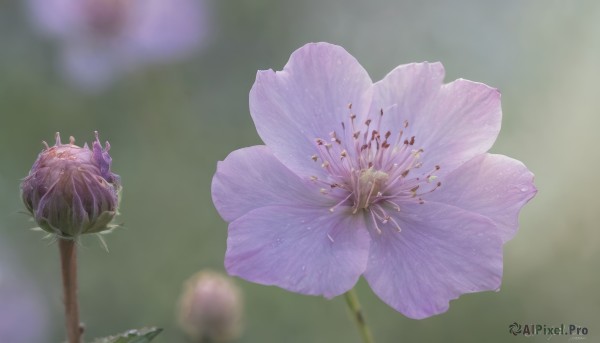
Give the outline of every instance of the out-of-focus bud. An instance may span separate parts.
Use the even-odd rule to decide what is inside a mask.
[[[62,238],[77,238],[80,234],[91,233],[96,233],[114,228],[110,223],[117,213],[119,204],[120,178],[111,172],[111,158],[108,153],[110,146],[107,141],[103,150],[96,131],[96,137],[91,150],[86,143],[83,148],[74,144],[74,138],[70,136],[70,143],[62,144],[58,132],[56,136],[56,144],[51,147],[44,142],[45,148],[39,155],[26,178],[22,181],[21,188],[23,202],[41,229],[57,235]]]
[[[241,333],[243,306],[241,292],[229,277],[212,271],[201,271],[192,277],[186,282],[179,306],[179,322],[180,326],[193,342],[226,342],[238,338]]]

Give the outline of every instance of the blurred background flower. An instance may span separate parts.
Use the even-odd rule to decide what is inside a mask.
[[[7,250],[5,244],[0,244],[0,343],[42,343],[47,342],[47,314],[46,301],[39,291],[40,287],[35,283],[33,278],[27,276],[28,272],[20,269],[17,262],[18,256]]]
[[[153,0],[28,0],[32,20],[42,34],[58,40],[62,50],[62,67],[69,78],[79,86],[89,89],[97,89],[107,85],[114,78],[121,73],[148,63],[164,62],[184,57],[198,48],[207,37],[209,28],[207,21],[209,16],[202,0],[173,0],[169,1]]]
[[[179,303],[178,316],[180,326],[191,341],[196,343],[209,342],[227,342],[235,340],[240,336],[242,327],[243,303],[242,295],[232,278],[210,270],[204,270],[199,272],[186,281]]]
[[[83,240],[79,253],[81,310],[87,337],[99,337],[148,324],[166,328],[155,342],[185,343],[174,316],[182,282],[203,267],[223,272],[227,227],[211,204],[210,183],[218,161],[240,147],[261,144],[249,114],[248,95],[259,69],[281,70],[293,50],[310,41],[326,41],[344,46],[377,81],[397,65],[414,61],[442,61],[447,71],[446,82],[462,77],[498,87],[502,93],[503,119],[501,132],[492,150],[523,161],[536,176],[538,195],[521,213],[519,233],[504,248],[504,273],[501,291],[464,295],[445,314],[418,321],[406,318],[378,300],[362,279],[357,289],[377,341],[447,342],[452,341],[507,342],[508,327],[512,322],[576,323],[590,327],[589,341],[599,340],[600,276],[595,272],[600,256],[600,212],[596,203],[600,188],[596,178],[600,157],[598,78],[600,74],[600,2],[593,0],[509,0],[496,2],[472,0],[371,0],[270,0],[212,1],[212,45],[190,58],[138,69],[116,80],[106,91],[90,97],[64,82],[53,63],[57,47],[33,31],[21,0],[0,0],[0,240],[20,254],[21,264],[43,287],[49,305],[51,337],[43,343],[64,341],[59,267],[56,247],[40,240],[38,233],[27,230],[35,225],[18,212],[25,210],[19,197],[19,181],[31,167],[32,157],[42,149],[41,140],[51,141],[56,130],[65,136],[86,137],[95,129],[111,140],[113,164],[127,187],[124,191],[118,221],[125,227],[106,237],[110,254],[101,249],[95,239]],[[247,316],[244,335],[238,342],[359,342],[342,299],[324,300],[237,280],[244,293]],[[531,337],[530,342],[546,342],[546,337]]]

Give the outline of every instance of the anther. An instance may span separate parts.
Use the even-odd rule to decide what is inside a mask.
[[[333,132],[330,132],[331,141],[336,143],[341,144],[341,140],[339,140],[335,131],[331,131]]]

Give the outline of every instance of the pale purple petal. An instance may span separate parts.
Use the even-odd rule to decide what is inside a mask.
[[[310,295],[322,295],[329,298],[342,294],[352,288],[366,268],[370,241],[362,216],[348,216],[349,208],[340,208],[334,213],[330,213],[327,208],[294,206],[273,206],[258,209],[246,214],[230,224],[225,265],[229,273],[260,284],[278,286],[287,290]]]
[[[399,66],[374,85],[374,99],[371,112],[384,109],[382,126],[385,130],[402,128],[406,119],[408,126],[405,130],[405,137],[415,136],[415,148],[424,148],[422,156],[423,165],[422,169],[426,172],[433,169],[435,165],[441,166],[438,176],[447,173],[474,157],[485,152],[491,147],[499,133],[502,115],[500,103],[500,93],[495,89],[481,83],[460,79],[443,85],[444,69],[440,63],[420,63]]]
[[[310,43],[295,51],[282,71],[275,72],[271,70],[259,71],[250,93],[250,110],[259,135],[275,154],[286,166],[302,176],[323,175],[322,169],[310,159],[315,152],[315,138],[329,139],[329,133],[335,130],[342,132],[341,121],[348,121],[350,114],[348,106],[352,102],[352,111],[360,116],[366,114],[370,101],[370,88],[372,83],[367,73],[353,56],[340,47],[325,43]],[[347,131],[351,136],[351,128]]]
[[[212,182],[212,195],[215,206],[223,218],[229,222],[257,208],[276,205],[293,205],[317,206],[321,205],[325,208],[333,204],[327,205],[327,199],[319,192],[319,188],[308,181],[302,179],[288,169],[273,155],[267,146],[254,146],[233,151],[224,161],[217,163],[217,169]]]
[[[365,277],[375,293],[385,302],[398,311],[411,318],[420,319],[444,312],[448,309],[450,300],[458,298],[461,294],[489,290],[496,290],[500,287],[502,272],[502,240],[498,237],[495,225],[487,218],[443,204],[427,202],[422,205],[411,203],[404,204],[400,213],[390,213],[398,222],[401,228],[401,233],[388,225],[379,234],[374,230],[370,230],[372,239],[370,255]]]
[[[440,202],[482,215],[492,220],[496,225],[503,240],[506,241],[512,238],[518,228],[518,218],[521,208],[538,192],[533,184],[534,176],[521,162],[502,155],[488,154],[482,154],[464,164],[443,178],[443,186],[437,191],[427,194],[424,198],[430,201]]]

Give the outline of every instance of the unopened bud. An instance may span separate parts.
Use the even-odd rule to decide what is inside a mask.
[[[50,147],[46,143],[46,147],[39,155],[28,175],[22,182],[21,187],[23,202],[41,229],[57,235],[62,238],[75,238],[80,234],[100,232],[114,228],[110,223],[117,213],[119,203],[120,183],[119,177],[111,172],[111,158],[108,153],[110,146],[107,142],[103,150],[96,131],[96,137],[91,149],[85,144],[83,148],[75,145],[72,136],[68,144],[62,144],[57,132],[55,145]]]
[[[238,288],[229,277],[210,271],[200,271],[186,282],[179,306],[179,322],[180,326],[193,342],[226,342],[238,338],[241,332],[243,307],[241,294]]]

